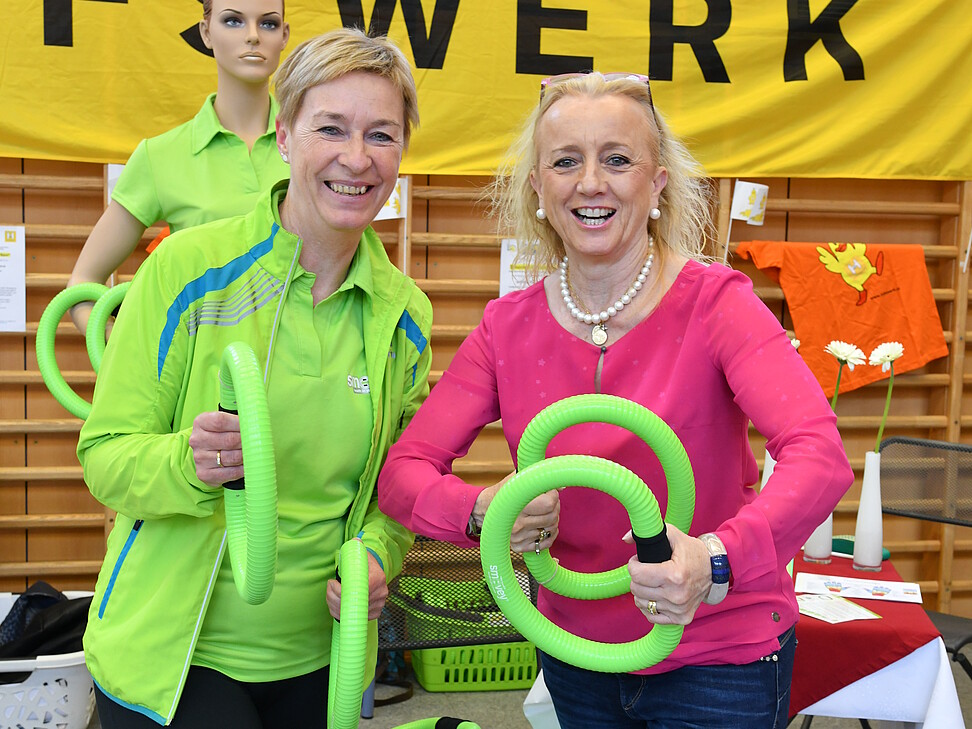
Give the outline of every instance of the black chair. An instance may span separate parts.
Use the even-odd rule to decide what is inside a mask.
[[[881,476],[882,510],[885,514],[968,527],[972,527],[972,446],[918,438],[892,437],[882,441],[880,448],[881,456]],[[972,664],[962,651],[972,640],[972,619],[926,610],[936,629],[940,631],[950,659],[961,666],[972,680]]]

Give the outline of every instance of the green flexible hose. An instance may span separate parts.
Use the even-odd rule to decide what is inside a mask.
[[[480,550],[486,582],[501,610],[524,637],[555,658],[585,669],[606,672],[629,672],[655,665],[672,653],[682,636],[683,626],[657,625],[641,639],[619,644],[600,643],[569,634],[542,616],[518,586],[508,550],[514,522],[527,503],[544,492],[565,486],[582,486],[596,489],[616,497],[628,510],[642,561],[663,561],[671,556],[656,498],[638,476],[619,464],[592,456],[559,456],[544,460],[547,445],[557,433],[574,424],[600,421],[618,425],[641,437],[654,451],[665,473],[668,490],[667,521],[687,533],[694,515],[694,479],[689,459],[677,437],[661,419],[639,404],[609,395],[584,395],[563,399],[545,409],[531,421],[524,432],[517,452],[519,472],[499,490],[489,507],[482,528]],[[590,574],[573,572],[558,565],[544,549],[540,555],[524,553],[524,561],[539,583],[558,594],[579,599],[600,599],[619,595],[630,590],[630,576],[625,565],[606,572]],[[642,548],[647,541],[661,547],[661,556],[644,557]]]
[[[339,554],[338,567],[342,584],[341,588],[340,621],[334,622],[332,635],[328,698],[327,727],[331,729],[355,729],[359,726],[366,661],[369,593],[368,582],[368,553],[360,539],[351,539],[342,546]],[[481,729],[473,722],[445,718],[432,718],[409,722],[396,729]]]
[[[105,349],[106,341],[105,332],[109,318],[114,310],[120,305],[131,285],[131,281],[127,281],[111,288],[98,298],[89,315],[86,333],[86,343],[89,359],[96,374],[99,372]]]
[[[242,341],[228,344],[222,355],[220,374],[220,409],[235,413],[239,410],[245,480],[245,489],[243,479],[223,484],[228,546],[234,579],[239,594],[248,604],[260,604],[268,598],[272,590],[275,577],[277,549],[277,520],[276,475],[268,405],[259,366],[252,349]]]
[[[57,365],[55,353],[55,340],[58,323],[70,308],[83,301],[96,301],[109,289],[102,284],[94,283],[85,283],[72,286],[58,293],[46,308],[39,322],[35,342],[38,367],[44,382],[54,398],[73,415],[85,420],[90,412],[91,405],[73,390],[65,380]]]
[[[364,544],[358,539],[351,539],[342,546],[339,555],[338,567],[342,582],[340,609],[340,620],[334,622],[332,630],[331,653],[331,667],[329,677],[327,727],[334,729],[358,729],[366,660],[369,597],[368,580],[368,556]]]

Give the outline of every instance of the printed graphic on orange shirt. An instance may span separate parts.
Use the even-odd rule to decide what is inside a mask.
[[[866,254],[867,245],[863,243],[854,243],[848,244],[829,242],[826,249],[819,246],[816,249],[819,254],[819,259],[824,265],[827,270],[840,276],[847,285],[858,292],[857,306],[866,303],[868,294],[865,284],[872,275],[880,276],[884,266],[884,256],[882,251],[877,251],[873,264]]]

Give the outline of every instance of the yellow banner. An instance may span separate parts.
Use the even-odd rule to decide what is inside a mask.
[[[588,69],[649,73],[657,106],[713,176],[768,176],[972,179],[972,6],[964,0],[413,0],[286,0],[293,46],[314,34],[352,23],[385,31],[400,44],[416,70],[422,122],[402,169],[417,174],[491,174],[498,168],[516,127],[537,99],[539,80],[547,75]],[[18,0],[5,9],[0,50],[0,156],[123,163],[140,139],[162,132],[192,117],[215,86],[215,61],[195,48],[194,32],[202,10],[198,0]]]

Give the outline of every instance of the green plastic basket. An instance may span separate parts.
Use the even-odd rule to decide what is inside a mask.
[[[427,692],[486,691],[527,689],[532,686],[537,674],[537,660],[535,646],[529,641],[510,643],[473,645],[461,647],[418,649],[411,651],[412,667],[419,682]]]

